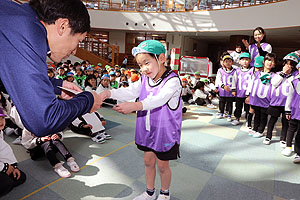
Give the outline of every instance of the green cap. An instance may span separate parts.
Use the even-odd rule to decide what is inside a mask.
[[[142,53],[149,53],[159,55],[163,53],[164,55],[166,51],[164,46],[158,41],[154,40],[147,40],[142,42],[138,45],[139,46],[133,48],[132,51],[132,55],[135,57],[137,54]]]
[[[263,63],[264,57],[263,56],[259,56],[255,58],[255,60],[254,67],[259,68],[263,67],[264,66]]]
[[[200,73],[201,72],[197,71],[193,74],[196,75],[200,75]]]
[[[102,66],[102,63],[98,63],[97,66]]]
[[[286,55],[283,59],[284,60],[291,60],[297,63],[299,62],[299,60],[298,56],[294,53],[290,53]]]
[[[240,54],[240,59],[243,58],[247,58],[251,59],[251,57],[249,53],[245,52]]]
[[[106,71],[107,70],[111,68],[111,66],[107,65],[105,67]]]
[[[201,78],[200,81],[205,82],[203,83],[208,82],[209,82],[209,79],[207,78]]]

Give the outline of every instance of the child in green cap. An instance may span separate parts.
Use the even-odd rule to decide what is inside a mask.
[[[166,59],[164,46],[160,42],[153,40],[147,40],[132,49],[132,53],[141,69],[142,74],[142,78],[126,87],[108,91],[104,94],[108,97],[122,101],[130,100],[135,98],[139,98],[139,102],[129,102],[121,103],[113,108],[120,113],[127,114],[137,110],[135,142],[138,149],[144,152],[145,173],[147,190],[133,200],[166,200],[170,199],[169,189],[171,181],[171,170],[169,166],[169,160],[176,160],[179,156],[179,148],[181,131],[182,113],[181,91],[182,87],[178,75],[173,72],[170,67],[165,66]],[[161,189],[157,199],[155,192],[155,185],[156,163],[160,173],[161,181]]]

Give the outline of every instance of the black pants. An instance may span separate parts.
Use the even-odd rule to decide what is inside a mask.
[[[280,141],[286,141],[286,137],[288,128],[288,120],[287,120],[285,115],[284,106],[270,106],[267,111],[267,112],[270,116],[270,118],[268,122],[267,131],[267,138],[272,139],[272,132],[277,121],[279,116],[281,115],[282,117],[282,128],[281,132]]]
[[[221,114],[224,114],[225,108],[226,105],[226,111],[228,111],[228,115],[232,115],[233,105],[234,97],[220,97],[219,105],[219,109]]]
[[[59,140],[51,140],[42,144],[41,147],[44,151],[47,158],[52,166],[54,166],[58,163],[61,162],[57,159],[56,154],[58,151],[64,158],[66,160],[71,157],[72,157],[71,153],[68,150],[63,143]]]
[[[242,112],[243,106],[246,113],[246,116],[248,116],[249,112],[249,108],[250,108],[249,104],[246,104],[245,101],[246,98],[242,98],[236,97],[236,108],[234,112],[234,116],[238,119],[240,119]]]
[[[182,100],[185,102],[188,102],[191,98],[192,100],[192,94],[189,94],[182,96]]]
[[[295,119],[291,119],[289,122],[289,125],[287,133],[287,140],[286,138],[287,145],[285,146],[290,147],[292,147],[292,142],[295,134],[297,131],[297,135],[295,141],[295,151],[299,156],[300,150],[300,121]]]
[[[196,104],[198,105],[202,105],[207,104],[205,105],[211,104],[211,101],[208,96],[204,99],[205,98],[200,98],[198,97],[195,101]]]
[[[265,128],[267,124],[268,119],[267,108],[265,108],[257,106],[252,106],[253,110],[254,108],[255,113],[254,122],[254,126],[253,130],[260,133],[263,133]]]
[[[24,183],[26,181],[26,177],[25,173],[20,170],[20,174],[21,174],[19,179],[18,180],[13,177],[13,174],[7,175],[6,173],[2,172],[0,172],[0,197],[5,195],[10,192],[13,188],[19,185]]]

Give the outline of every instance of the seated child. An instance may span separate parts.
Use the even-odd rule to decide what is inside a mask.
[[[194,86],[195,93],[194,91],[193,98],[194,102],[198,105],[202,105],[206,104],[208,108],[215,108],[217,107],[213,105],[211,101],[212,97],[208,92],[204,90],[204,83],[200,81],[198,83],[197,81],[195,88]]]
[[[110,78],[110,84],[112,88],[117,89],[118,87],[118,81],[116,79],[117,77],[115,72],[113,71],[112,70],[109,74]]]
[[[62,137],[62,132],[57,133],[55,134],[42,137],[37,137],[26,129],[24,129],[22,135],[22,145],[31,152],[35,152],[36,154],[40,154],[44,153],[49,161],[55,172],[60,176],[65,178],[71,176],[71,173],[63,166],[63,162],[62,162],[56,157],[56,153],[60,153],[67,162],[67,164],[73,172],[77,172],[81,170],[80,169],[69,151],[61,141]],[[31,159],[35,160],[37,156],[30,153]]]
[[[98,94],[102,92],[107,90],[111,90],[113,88],[110,85],[110,76],[106,74],[104,74],[101,78],[101,82],[97,89],[96,88],[96,93]],[[107,105],[105,103],[114,104],[118,103],[117,102],[117,101],[110,98],[106,99],[105,99],[103,106]]]
[[[0,109],[0,161],[0,181],[1,179],[0,188],[0,197],[8,193],[15,187],[19,185],[24,183],[26,179],[26,177],[25,173],[18,169],[17,165],[17,161],[11,148],[4,140],[3,137],[3,131],[2,131],[5,126],[5,118],[6,116],[1,108]]]
[[[106,125],[106,121],[104,119],[102,115],[97,112],[92,112],[94,113],[86,113],[86,114],[75,119],[69,126],[72,131],[76,133],[81,134],[87,135],[91,137],[91,139],[97,143],[104,143],[106,139],[107,140],[111,139],[111,136],[105,132],[105,130],[104,126]]]
[[[96,90],[97,88],[97,80],[96,76],[92,75],[88,75],[85,81],[85,91],[89,91],[91,92]]]
[[[193,95],[192,91],[189,86],[188,84],[188,80],[185,78],[184,78],[180,81],[182,81],[182,90],[181,95],[183,102],[186,102],[190,104],[195,102],[193,100]]]

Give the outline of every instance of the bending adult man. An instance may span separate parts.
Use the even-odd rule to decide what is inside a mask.
[[[67,95],[59,90],[57,86],[69,87],[67,88],[78,90],[77,86],[55,79],[49,80],[47,73],[47,67],[46,60],[47,54],[55,62],[59,62],[71,54],[75,54],[79,42],[83,40],[90,29],[90,22],[89,15],[83,3],[79,0],[30,0],[29,4],[24,4],[20,5],[9,0],[0,0],[0,8],[0,42],[1,46],[0,51],[0,78],[5,88],[16,106],[25,127],[37,136],[43,136],[61,131],[79,115],[99,109],[102,102],[101,96],[95,93],[85,92],[80,93],[70,100],[57,100],[56,93],[66,97]]]

